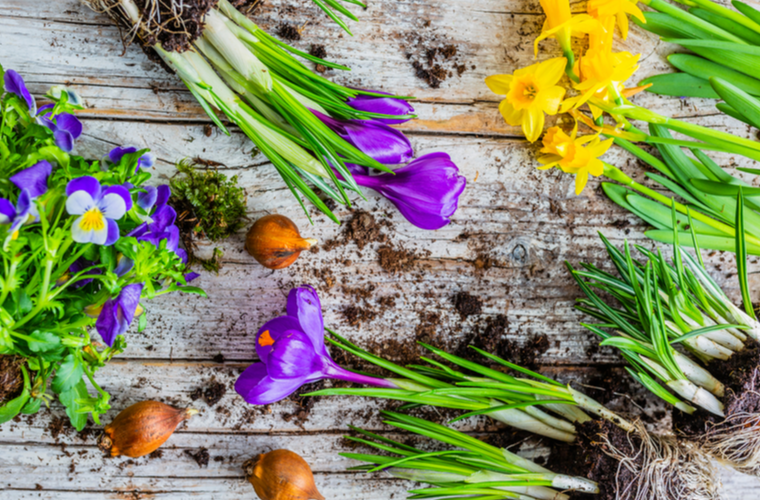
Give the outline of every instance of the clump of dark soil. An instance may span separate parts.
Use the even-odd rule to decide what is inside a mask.
[[[311,412],[315,403],[321,399],[321,396],[303,396],[301,395],[324,389],[326,387],[324,379],[313,383],[304,385],[287,399],[296,404],[297,408],[293,413],[286,415],[281,418],[287,422],[295,421],[298,425],[302,424],[308,420]]]
[[[194,390],[190,395],[191,399],[195,401],[202,398],[206,402],[209,407],[212,407],[218,403],[226,393],[227,389],[226,385],[218,381],[213,377],[206,386],[204,389],[200,387]]]
[[[210,459],[210,455],[208,449],[203,447],[194,452],[186,449],[184,453],[191,457],[197,463],[199,467],[207,467]]]
[[[203,19],[207,12],[216,5],[217,0],[195,0],[191,2],[185,2],[181,10],[176,10],[176,3],[169,0],[134,0],[136,4],[143,14],[143,29],[138,31],[138,36],[144,47],[151,47],[160,43],[165,50],[172,52],[183,52],[190,49],[193,42],[200,37],[204,29]]]
[[[53,439],[57,440],[61,434],[65,434],[66,430],[67,423],[67,419],[60,417],[52,417],[48,425],[47,429]]]
[[[339,236],[334,239],[326,241],[318,247],[314,247],[312,251],[317,252],[321,250],[328,251],[353,241],[361,251],[370,243],[384,243],[388,241],[388,237],[381,229],[390,227],[390,223],[384,220],[379,222],[375,219],[374,215],[368,212],[361,210],[357,210],[353,214],[350,220],[343,224],[343,228]]]
[[[416,76],[424,81],[432,88],[439,88],[441,83],[454,76],[461,76],[467,69],[462,60],[463,56],[458,46],[452,43],[445,37],[437,34],[431,28],[430,20],[423,20],[418,30],[408,33],[404,36],[402,48],[413,69]]]
[[[453,298],[453,303],[455,308],[463,320],[469,317],[469,316],[482,314],[482,300],[466,291],[459,291]]]
[[[760,348],[757,343],[745,342],[745,349],[733,355],[726,361],[716,360],[707,367],[710,373],[726,386],[725,395],[723,399],[725,418],[714,415],[704,410],[699,409],[691,415],[678,411],[673,411],[673,427],[676,432],[691,437],[697,437],[702,436],[709,430],[713,429],[727,418],[739,413],[760,414]]]
[[[318,58],[323,59],[327,57],[327,53],[325,45],[317,44],[312,44],[308,53],[313,56]]]
[[[23,373],[21,369],[24,359],[18,356],[4,355],[0,355],[0,405],[17,397],[22,392],[23,386]]]
[[[297,41],[301,39],[301,32],[297,27],[292,24],[288,23],[281,23],[277,30],[277,34],[282,38],[286,40]]]
[[[398,274],[411,271],[415,267],[416,261],[421,257],[415,252],[404,248],[400,246],[398,248],[391,245],[386,245],[378,248],[378,261],[382,269],[392,274]]]
[[[634,456],[635,452],[632,443],[638,448],[640,442],[636,436],[630,435],[608,421],[600,420],[594,420],[577,426],[578,432],[575,445],[552,442],[552,449],[546,467],[554,472],[583,477],[596,481],[600,486],[600,494],[592,496],[575,494],[580,498],[593,498],[597,500],[617,500],[616,484],[627,485],[636,482],[636,477],[631,471],[624,467],[620,467],[618,461],[604,453],[602,436],[606,436],[611,444],[626,455]],[[636,491],[630,491],[630,498],[636,498]]]
[[[546,334],[532,336],[523,342],[508,340],[505,335],[509,325],[507,317],[502,314],[493,317],[488,317],[485,322],[478,325],[474,333],[469,336],[452,352],[459,356],[483,364],[488,364],[488,360],[471,348],[473,346],[524,367],[533,369],[538,365],[537,360],[552,346]]]

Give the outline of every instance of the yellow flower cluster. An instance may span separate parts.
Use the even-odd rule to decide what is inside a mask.
[[[537,141],[544,129],[545,115],[570,112],[574,116],[578,115],[578,108],[587,103],[595,122],[601,123],[602,109],[594,105],[594,101],[603,106],[603,101],[619,104],[636,89],[626,89],[624,84],[637,70],[640,56],[625,51],[613,52],[613,36],[616,25],[624,39],[628,33],[628,14],[645,21],[644,16],[633,0],[589,0],[586,14],[572,15],[569,0],[540,0],[546,19],[541,33],[534,42],[537,55],[539,41],[551,38],[557,39],[564,55],[517,70],[512,74],[495,75],[487,78],[486,83],[493,92],[504,97],[499,109],[506,122],[513,126],[520,126],[529,142]],[[603,164],[598,158],[610,147],[612,140],[601,141],[598,134],[577,138],[577,123],[570,136],[557,127],[550,128],[545,135],[541,152],[546,154],[538,159],[544,169],[557,167],[576,176],[576,193],[580,193],[587,182],[589,174],[597,176],[602,174]],[[582,37],[589,35],[589,49],[576,62],[571,43],[571,37]],[[564,73],[568,75],[575,95],[564,100],[567,89],[559,84]]]

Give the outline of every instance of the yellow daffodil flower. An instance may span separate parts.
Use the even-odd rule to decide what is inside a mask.
[[[619,101],[625,90],[623,83],[631,77],[638,68],[640,54],[634,55],[629,52],[612,52],[612,28],[614,24],[614,18],[609,18],[607,22],[590,35],[590,46],[587,52],[576,64],[574,70],[580,77],[580,82],[573,85],[575,89],[582,93],[578,96],[568,99],[562,103],[560,111],[565,112],[571,109],[576,109],[593,97],[606,101],[613,99]],[[600,109],[594,106],[590,106],[595,119],[603,113]]]
[[[636,1],[622,0],[589,0],[587,6],[587,11],[590,16],[604,23],[608,18],[614,18],[617,22],[623,40],[627,38],[629,24],[627,15],[629,14],[637,18],[645,24],[646,20],[642,12],[636,5]]]
[[[575,126],[570,136],[557,126],[549,128],[543,139],[543,147],[540,152],[545,154],[538,158],[542,170],[558,167],[563,171],[575,175],[575,192],[578,196],[586,186],[589,174],[600,177],[604,172],[604,163],[597,158],[604,154],[612,145],[613,139],[602,141],[597,134],[577,138],[577,121]]]
[[[565,89],[557,84],[562,77],[563,71],[566,65],[566,59],[561,57],[552,59],[517,70],[511,75],[496,75],[486,78],[486,83],[493,93],[506,96],[499,106],[499,110],[507,123],[513,126],[520,125],[527,139],[531,142],[536,141],[542,132],[545,120],[544,113],[551,115],[557,114],[561,100],[565,94]]]
[[[572,71],[573,65],[575,60],[571,42],[571,36],[581,36],[596,29],[598,21],[586,13],[574,16],[571,14],[569,0],[540,0],[541,6],[546,16],[541,35],[534,41],[534,52],[537,56],[539,42],[548,38],[556,38],[567,61],[566,72],[571,79],[577,82],[577,78]]]

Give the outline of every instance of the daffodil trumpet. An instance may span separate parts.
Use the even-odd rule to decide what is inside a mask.
[[[760,475],[760,439],[756,434],[760,414],[749,401],[755,401],[760,377],[760,326],[749,299],[745,244],[742,230],[735,237],[739,281],[745,303],[744,310],[733,304],[704,266],[695,232],[691,229],[696,257],[684,250],[674,237],[672,263],[667,263],[659,249],[655,252],[636,245],[644,259],[634,259],[627,241],[622,252],[599,233],[620,278],[602,270],[592,264],[581,264],[582,269],[568,268],[586,297],[578,300],[576,308],[600,322],[582,324],[602,339],[601,345],[617,347],[628,364],[627,371],[651,392],[678,409],[673,418],[674,431],[698,442],[704,450],[745,473]],[[739,194],[737,222],[739,229],[743,224],[743,203]],[[598,295],[597,289],[616,299],[617,305],[610,305]],[[671,208],[672,226],[677,227],[676,208]],[[675,349],[680,345],[685,352]]]

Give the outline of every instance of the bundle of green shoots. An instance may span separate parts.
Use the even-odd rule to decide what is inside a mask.
[[[568,500],[569,496],[561,492],[569,490],[590,493],[599,493],[598,483],[584,478],[557,474],[504,448],[498,448],[474,437],[446,426],[397,412],[383,411],[384,423],[407,432],[423,436],[451,447],[440,451],[426,451],[353,426],[348,426],[363,437],[345,436],[348,440],[391,453],[395,456],[354,453],[340,453],[344,457],[368,463],[350,469],[369,472],[384,471],[395,477],[433,485],[432,488],[410,490],[413,498],[465,498],[485,500],[513,499]]]
[[[581,392],[540,374],[473,347],[479,353],[501,370],[485,366],[425,344],[421,344],[432,353],[451,363],[453,367],[427,357],[420,358],[428,364],[403,367],[365,351],[332,332],[331,343],[375,365],[402,377],[392,379],[399,389],[363,388],[340,388],[320,390],[309,395],[327,396],[350,395],[397,400],[408,403],[402,409],[426,405],[468,411],[451,422],[478,415],[484,415],[513,427],[570,444],[578,440],[583,429],[594,436],[590,440],[589,465],[604,460],[613,460],[612,470],[629,472],[637,479],[622,484],[602,484],[602,489],[612,490],[614,498],[652,498],[705,499],[716,498],[712,469],[708,462],[687,443],[679,442],[671,436],[650,435],[639,422],[629,422]],[[630,443],[629,449],[620,449],[612,445],[612,434],[623,434],[622,441]],[[679,484],[680,492],[673,493],[672,484]],[[514,370],[517,376],[504,373],[504,369]]]
[[[684,427],[705,449],[743,471],[756,474],[760,473],[760,410],[757,406],[756,380],[760,374],[756,342],[760,333],[760,324],[756,319],[750,303],[742,235],[741,230],[737,239],[737,265],[746,312],[735,306],[705,269],[698,247],[696,233],[692,233],[697,251],[697,258],[682,250],[676,241],[672,264],[667,262],[660,251],[654,252],[637,246],[645,261],[634,260],[627,242],[622,252],[602,236],[606,249],[620,277],[615,276],[591,264],[582,264],[582,271],[567,265],[586,297],[578,300],[577,308],[602,322],[582,325],[603,339],[601,345],[617,347],[628,364],[627,371],[651,392],[685,413],[673,416],[677,427]],[[610,306],[595,290],[600,290],[620,303],[617,307]],[[715,376],[702,365],[716,366]],[[731,370],[720,369],[723,362],[730,363]],[[739,203],[739,228],[741,228],[741,197]]]
[[[339,203],[351,206],[346,190],[362,194],[346,164],[353,164],[388,172],[392,171],[340,136],[315,115],[312,110],[336,119],[399,119],[413,116],[393,116],[357,110],[345,102],[358,96],[390,97],[383,94],[348,88],[334,83],[315,73],[294,57],[295,55],[330,68],[349,69],[297,50],[269,35],[239,11],[227,0],[220,0],[212,7],[213,2],[165,0],[143,0],[144,8],[137,7],[137,0],[82,0],[94,10],[107,13],[129,34],[154,51],[179,76],[213,121],[225,133],[230,134],[213,109],[219,110],[245,133],[274,165],[290,190],[305,210],[299,192],[334,221],[338,220],[317,193],[315,187]],[[176,33],[166,30],[168,12],[172,20],[197,29],[191,33]],[[171,46],[178,46],[177,50],[167,50],[161,41],[162,37],[170,37]],[[331,0],[326,3],[336,9],[338,2]]]
[[[693,156],[687,155],[683,148],[671,143],[672,137],[666,128],[658,125],[650,125],[651,136],[663,142],[655,144],[662,159],[656,157],[630,142],[620,138],[614,139],[617,144],[660,173],[646,173],[647,178],[659,185],[655,190],[635,181],[620,170],[610,165],[605,165],[605,175],[621,184],[602,182],[602,188],[611,200],[655,227],[644,234],[659,242],[672,243],[677,239],[682,246],[694,246],[695,241],[701,248],[724,251],[735,251],[737,203],[735,198],[741,188],[745,205],[743,229],[746,253],[760,256],[760,189],[752,187],[742,180],[727,173],[700,149],[689,149]],[[672,207],[678,212],[679,217],[675,222],[671,215]],[[752,170],[740,168],[743,172]],[[683,202],[675,202],[677,197]]]
[[[683,10],[662,0],[651,0],[643,2],[657,12],[645,12],[646,23],[635,20],[642,28],[658,35],[665,41],[678,44],[695,54],[676,53],[668,57],[668,61],[681,72],[658,75],[644,80],[641,84],[653,84],[647,91],[659,94],[686,97],[720,98],[726,101],[715,105],[719,110],[750,125],[760,126],[760,64],[760,12],[743,2],[736,0],[731,2],[738,12],[709,0],[680,0],[689,10]]]

